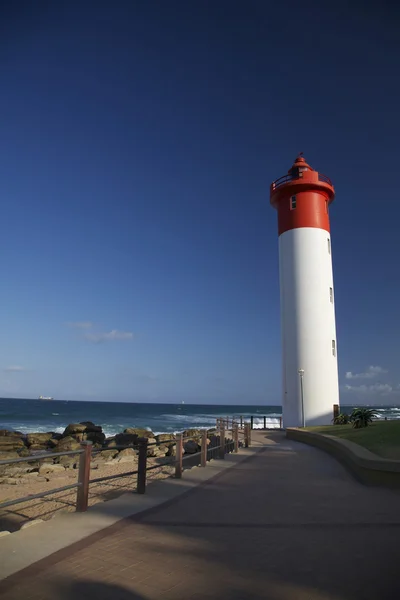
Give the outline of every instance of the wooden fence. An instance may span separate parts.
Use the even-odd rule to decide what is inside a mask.
[[[17,504],[40,498],[56,493],[77,488],[76,511],[83,512],[87,510],[88,504],[90,484],[98,483],[114,479],[135,475],[137,476],[136,492],[143,495],[146,491],[147,473],[171,463],[165,463],[148,466],[147,461],[149,447],[163,444],[158,442],[149,443],[147,438],[139,438],[135,446],[138,451],[138,460],[137,469],[126,473],[90,479],[90,468],[93,455],[111,449],[107,447],[93,450],[91,441],[81,442],[81,448],[77,450],[53,453],[48,452],[31,456],[4,460],[0,460],[0,466],[26,462],[36,463],[43,459],[72,455],[79,455],[79,465],[77,482],[72,484],[0,503],[0,509]],[[191,466],[199,463],[204,469],[208,461],[216,458],[224,459],[226,454],[232,452],[237,453],[241,445],[247,448],[251,443],[251,432],[250,423],[239,423],[233,419],[227,420],[217,419],[217,427],[213,430],[203,430],[201,436],[185,436],[177,433],[175,441],[171,440],[168,444],[176,446],[175,453],[175,478],[181,478],[186,461]],[[195,453],[184,454],[184,441],[200,439],[201,450]],[[121,450],[133,446],[112,446],[113,450]],[[232,438],[227,437],[227,431],[231,432]],[[208,438],[210,431],[216,433]],[[243,443],[239,442],[242,435]]]

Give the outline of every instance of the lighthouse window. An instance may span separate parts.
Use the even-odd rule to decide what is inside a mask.
[[[291,210],[292,210],[296,209],[297,203],[297,198],[294,194],[294,196],[292,196],[290,201],[291,201],[290,207],[291,205]]]
[[[333,303],[333,289],[334,288],[330,287],[330,302]]]
[[[327,238],[328,252],[330,255],[331,253],[331,243],[329,238]]]
[[[332,355],[335,356],[336,356],[336,344],[335,340],[332,340]]]

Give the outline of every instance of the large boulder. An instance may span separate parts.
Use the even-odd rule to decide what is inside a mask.
[[[33,445],[37,445],[46,447],[50,439],[52,438],[53,434],[52,432],[48,432],[46,433],[31,433],[27,434],[26,438],[27,444],[29,447]]]
[[[84,425],[86,429],[85,430],[86,433],[102,433],[102,427],[94,424],[93,422],[87,421],[85,422],[81,422],[80,425]]]
[[[183,437],[186,438],[197,438],[202,436],[202,430],[200,429],[188,429],[183,432]]]
[[[126,434],[135,435],[138,437],[142,437],[153,438],[154,436],[153,432],[144,428],[126,428],[123,433]]]
[[[135,434],[127,433],[123,433],[117,434],[115,437],[115,445],[120,446],[135,446],[137,445],[137,441],[139,437],[135,432]],[[108,447],[110,447],[110,444],[107,444]]]
[[[189,440],[184,443],[184,448],[185,454],[194,454],[200,451],[200,447],[196,441],[192,440]]]
[[[23,437],[24,435],[24,434],[18,431],[13,431],[5,429],[1,429],[0,432],[0,437]]]
[[[62,438],[54,449],[55,452],[59,452],[76,450],[80,450],[81,446],[79,442],[72,437],[71,436],[67,436],[67,437]]]
[[[63,437],[79,434],[87,434],[91,433],[102,434],[102,427],[94,425],[93,423],[88,421],[88,422],[70,424],[64,429]]]
[[[95,459],[97,463],[100,460],[105,460],[103,461],[109,460],[115,458],[118,454],[118,450],[114,449],[115,450],[109,449],[111,450],[105,450],[96,454]]]
[[[118,455],[115,459],[116,462],[120,462],[122,463],[127,462],[131,462],[137,460],[137,455],[134,449],[130,448],[126,448],[126,449],[120,451]]]
[[[65,474],[65,467],[61,464],[49,464],[45,463],[40,466],[39,471],[39,475],[42,476],[50,473],[53,474]]]
[[[175,441],[176,437],[175,434],[160,434],[155,436],[157,443],[163,443],[171,441]]]
[[[72,436],[70,435],[84,433],[86,429],[86,425],[78,423],[74,423],[76,424],[69,424],[65,429],[63,433],[63,437]]]
[[[16,451],[25,447],[25,443],[21,438],[14,436],[5,436],[0,438],[0,452],[11,451]]]
[[[100,431],[98,432],[89,432],[84,434],[84,439],[85,439],[94,443],[92,444],[100,444],[100,445],[104,444],[106,438],[105,434]]]

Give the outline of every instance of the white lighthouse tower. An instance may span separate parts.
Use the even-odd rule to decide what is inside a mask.
[[[332,256],[329,217],[329,206],[334,198],[334,188],[329,178],[312,169],[300,154],[288,173],[271,184],[270,200],[278,215],[279,255],[283,367],[283,426],[290,427],[330,424],[333,416],[333,405],[339,403],[337,353]]]

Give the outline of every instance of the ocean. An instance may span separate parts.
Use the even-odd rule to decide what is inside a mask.
[[[85,421],[90,421],[102,426],[104,433],[108,436],[121,432],[128,427],[144,427],[157,434],[177,432],[190,428],[202,428],[215,426],[216,417],[231,416],[242,416],[248,420],[253,415],[255,428],[263,428],[263,416],[267,417],[267,426],[271,428],[279,428],[279,418],[282,413],[282,406],[170,404],[70,401],[51,401],[28,399],[10,399],[2,398],[0,402],[0,429],[18,430],[24,433],[52,431],[62,433],[68,424]],[[374,409],[378,418],[382,419],[386,417],[390,419],[400,418],[400,407],[369,407]],[[353,407],[342,407],[343,412],[350,413]]]

